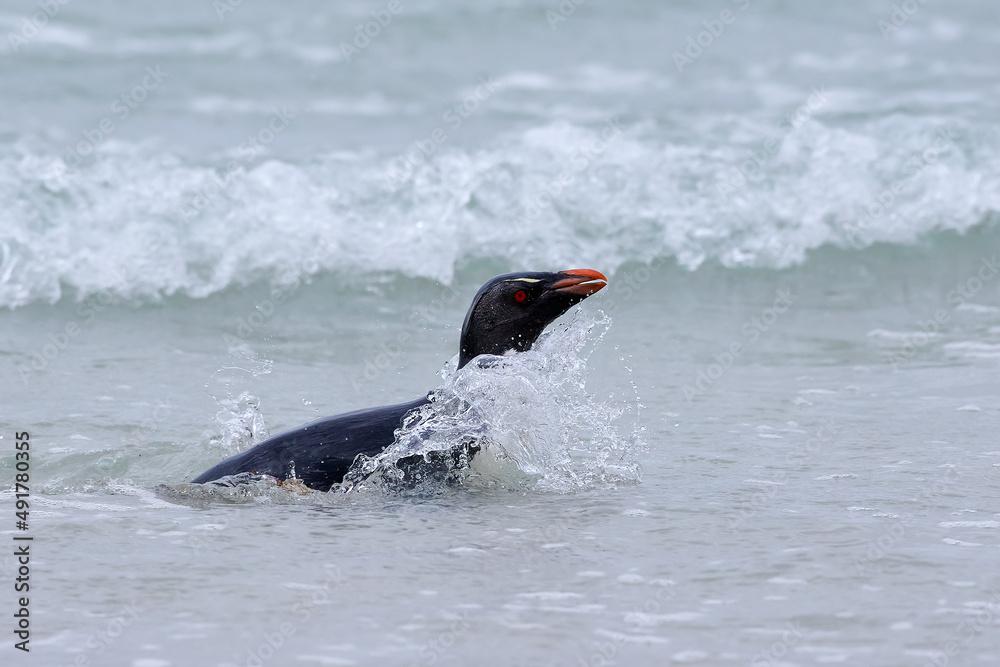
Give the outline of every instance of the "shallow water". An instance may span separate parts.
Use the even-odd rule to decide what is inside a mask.
[[[0,129],[0,465],[13,479],[15,432],[31,432],[32,655],[0,645],[4,664],[184,665],[685,664],[991,664],[1000,661],[1000,443],[1000,293],[995,256],[1000,251],[995,9],[981,2],[926,5],[884,40],[877,22],[892,17],[892,3],[858,2],[826,7],[764,3],[585,3],[551,28],[552,2],[408,3],[371,44],[347,61],[338,46],[376,5],[241,4],[219,18],[210,3],[180,3],[165,9],[70,3],[16,53],[3,54]],[[460,479],[401,490],[372,477],[346,492],[319,494],[262,483],[232,491],[197,489],[184,483],[216,462],[271,434],[324,415],[415,398],[434,388],[441,401],[399,446],[447,446],[458,433],[476,432],[490,443]],[[453,374],[460,324],[474,292],[496,272],[572,268],[601,269],[611,284],[563,318],[531,353]],[[157,65],[170,74],[77,165],[68,153]],[[672,56],[728,6],[735,20],[680,72]],[[251,158],[240,143],[267,126],[275,106],[296,116]],[[475,92],[482,76],[493,88],[455,129],[444,114]],[[4,7],[0,22],[15,32],[35,5]],[[14,537],[14,494],[3,491],[1,533]],[[439,126],[447,135],[428,157],[419,152]],[[15,563],[5,548],[0,574],[12,583]]]

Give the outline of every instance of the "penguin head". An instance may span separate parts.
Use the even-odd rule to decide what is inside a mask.
[[[599,272],[587,269],[576,269],[557,272],[528,272],[504,274],[491,279],[478,291],[466,316],[461,335],[459,369],[480,354],[501,355],[510,350],[523,351],[530,349],[547,325],[564,313],[572,306],[606,286],[607,278]]]

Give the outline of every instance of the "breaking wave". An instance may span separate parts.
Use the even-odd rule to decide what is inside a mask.
[[[210,165],[194,165],[149,146],[110,141],[97,148],[91,163],[63,172],[56,157],[22,142],[0,149],[0,307],[85,298],[103,291],[139,303],[177,294],[198,298],[259,281],[287,287],[325,272],[356,280],[381,273],[450,282],[462,266],[480,259],[499,260],[514,270],[594,265],[611,274],[624,264],[667,257],[692,270],[709,261],[731,267],[783,268],[807,261],[809,251],[827,245],[858,249],[878,243],[908,246],[944,230],[961,234],[978,225],[996,225],[1000,208],[1000,137],[991,127],[945,125],[937,120],[893,117],[849,130],[809,118],[774,144],[765,144],[767,128],[754,128],[741,121],[717,118],[713,127],[699,128],[696,143],[664,138],[662,130],[613,120],[594,128],[558,123],[517,132],[476,151],[448,146],[428,157],[337,153],[300,165],[275,160],[245,163],[231,176]]]

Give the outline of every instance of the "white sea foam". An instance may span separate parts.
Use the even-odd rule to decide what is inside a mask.
[[[756,176],[734,192],[720,195],[719,184],[731,181],[749,146],[687,146],[649,136],[645,127],[587,128],[561,123],[527,129],[476,151],[445,147],[395,179],[389,176],[400,158],[338,153],[302,165],[278,161],[248,162],[225,188],[215,185],[215,168],[191,164],[152,148],[111,141],[100,147],[94,163],[57,175],[56,157],[18,146],[0,153],[0,307],[71,297],[80,299],[106,289],[127,299],[147,300],[178,293],[198,298],[258,280],[289,285],[318,272],[354,276],[386,272],[450,282],[460,264],[480,258],[500,259],[516,269],[596,266],[611,274],[625,263],[669,256],[691,270],[711,260],[727,266],[785,267],[805,261],[808,251],[827,245],[913,244],[941,230],[963,233],[1000,212],[1000,170],[995,169],[998,138],[986,132],[973,149],[960,128],[954,145],[918,173],[910,174],[905,162],[933,142],[938,125],[913,119],[905,141],[882,124],[850,131],[812,120],[790,135]],[[906,192],[881,216],[858,226],[859,214],[881,190],[900,180]]]

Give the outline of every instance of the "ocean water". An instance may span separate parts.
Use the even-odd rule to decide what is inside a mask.
[[[570,1],[214,2],[49,4],[9,0],[0,7],[0,470],[2,665],[267,665],[987,665],[1000,663],[1000,60],[1000,12],[989,2]],[[278,432],[321,416],[415,398],[432,389],[438,401],[406,425],[387,454],[361,465],[349,488],[322,494],[266,482],[224,491],[185,483],[216,462]],[[530,353],[454,371],[461,320],[477,287],[501,271],[600,269],[610,284],[558,321]],[[489,444],[460,475],[403,489],[391,482],[398,455],[447,449],[471,433]],[[30,534],[30,654],[17,650],[14,540]],[[30,529],[16,528],[16,442],[30,433]]]

